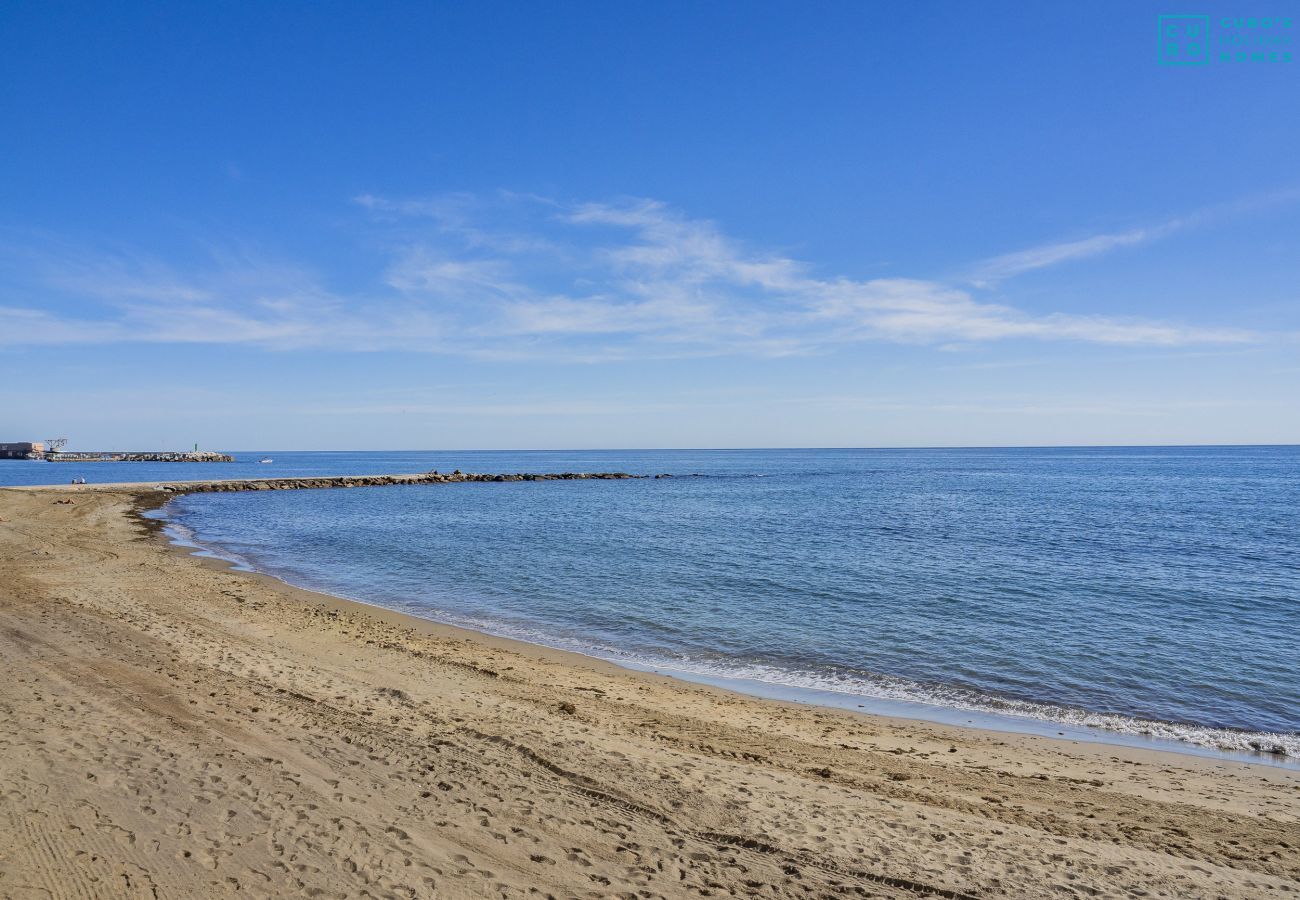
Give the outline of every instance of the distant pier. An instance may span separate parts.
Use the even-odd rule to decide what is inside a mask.
[[[103,461],[142,462],[234,462],[234,456],[213,451],[149,451],[129,452],[109,451],[105,452],[89,451],[60,451],[55,453],[45,453],[42,458],[50,462],[99,462]]]
[[[192,451],[64,451],[62,438],[49,444],[42,442],[22,442],[0,443],[0,459],[39,460],[54,462],[94,462],[109,461],[144,462],[234,462],[234,457],[224,453],[196,449]]]

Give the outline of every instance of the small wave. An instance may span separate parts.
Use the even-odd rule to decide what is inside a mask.
[[[240,555],[227,550],[206,545],[199,541],[195,530],[175,519],[168,516],[165,507],[145,514],[147,518],[157,519],[163,522],[163,531],[173,545],[194,550],[196,556],[218,559],[230,563],[236,570],[250,572],[257,571],[254,565],[248,560]]]

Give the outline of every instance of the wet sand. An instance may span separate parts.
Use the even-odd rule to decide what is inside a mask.
[[[135,511],[165,498],[144,488],[0,489],[0,897],[393,896],[483,897],[1294,897],[1300,896],[1300,775],[1295,770],[1104,745],[958,728],[767,701],[623,669],[579,656],[487,637],[291,587],[172,549]]]

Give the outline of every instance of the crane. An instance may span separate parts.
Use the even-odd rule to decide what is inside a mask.
[[[45,452],[50,454],[59,452],[68,442],[68,438],[63,437],[48,439],[45,443]]]

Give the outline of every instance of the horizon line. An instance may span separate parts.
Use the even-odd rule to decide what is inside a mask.
[[[472,448],[304,449],[281,448],[227,449],[227,453],[567,453],[594,452],[713,452],[768,451],[941,450],[1159,449],[1205,449],[1300,448],[1300,442],[1266,442],[1262,443],[1180,443],[1158,444],[1105,443],[1091,444],[919,445],[835,446],[734,446],[712,447],[657,447]],[[97,452],[126,452],[111,448]],[[16,460],[12,462],[39,462],[44,460]],[[164,450],[150,452],[169,452]]]

